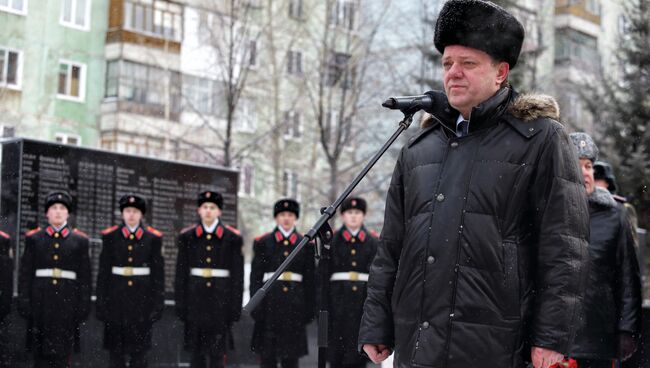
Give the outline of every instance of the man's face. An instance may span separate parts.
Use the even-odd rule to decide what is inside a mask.
[[[122,214],[124,222],[129,226],[133,228],[134,227],[138,225],[141,221],[143,216],[142,212],[138,209],[133,207],[127,207],[123,209]]]
[[[594,180],[594,174],[593,163],[590,159],[580,158],[580,164],[582,171],[584,182],[585,188],[588,195],[592,194],[595,189]]]
[[[59,227],[67,221],[69,217],[69,212],[66,206],[60,203],[55,203],[49,207],[46,213],[46,217],[49,224],[55,227]]]
[[[204,202],[197,210],[201,220],[204,224],[209,225],[213,224],[216,219],[221,216],[222,212],[216,204],[211,202]]]
[[[283,211],[283,212],[278,213],[275,218],[277,225],[282,227],[283,229],[288,231],[289,230],[294,226],[297,219],[297,216],[292,212],[287,211]]]
[[[498,91],[502,82],[508,77],[509,65],[504,62],[495,63],[487,53],[479,50],[458,45],[445,46],[442,60],[444,75],[444,89],[449,101],[450,105],[461,112],[465,118],[470,118],[471,109],[492,96]]]
[[[349,209],[342,213],[341,217],[345,226],[351,230],[355,230],[359,229],[362,225],[365,217],[364,213],[358,209]]]

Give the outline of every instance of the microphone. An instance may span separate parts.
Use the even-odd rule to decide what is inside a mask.
[[[383,107],[402,111],[404,113],[414,113],[420,110],[424,110],[428,112],[432,112],[436,101],[441,101],[441,98],[447,98],[442,91],[427,91],[423,95],[413,96],[403,96],[391,97],[382,103]]]

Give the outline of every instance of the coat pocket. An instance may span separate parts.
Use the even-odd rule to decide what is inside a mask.
[[[503,256],[503,285],[505,294],[504,317],[507,319],[520,319],[520,292],[518,260],[518,248],[516,243],[512,242],[504,242],[502,246]]]

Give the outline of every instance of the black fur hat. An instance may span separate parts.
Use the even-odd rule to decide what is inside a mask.
[[[223,197],[219,192],[213,191],[204,191],[198,195],[197,202],[197,206],[200,207],[203,203],[210,202],[216,204],[219,209],[223,209]]]
[[[489,1],[479,0],[449,0],[443,7],[439,14],[436,24],[434,40],[434,45],[440,53],[444,53],[445,47],[451,45],[460,45],[484,51],[498,61],[503,61],[508,63],[511,69],[515,67],[521,50],[524,38],[524,29],[521,23],[511,14],[499,6]]]
[[[300,205],[296,200],[288,198],[279,200],[275,203],[274,208],[274,217],[278,215],[279,213],[287,211],[288,212],[293,212],[298,219],[300,212]]]
[[[146,212],[146,200],[142,197],[138,195],[134,194],[126,194],[120,198],[119,203],[120,212],[121,211],[128,207],[132,207],[140,210],[144,215]]]
[[[366,213],[367,205],[366,201],[363,198],[359,197],[347,197],[342,203],[340,208],[340,212],[343,213],[348,210],[352,209],[356,209],[361,211],[365,214]]]
[[[59,203],[63,205],[67,208],[69,212],[73,212],[72,211],[73,200],[69,193],[65,191],[52,191],[47,194],[45,202],[45,212],[54,204]]]

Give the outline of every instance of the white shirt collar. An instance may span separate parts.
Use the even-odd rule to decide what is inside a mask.
[[[133,228],[129,226],[129,225],[125,223],[126,227],[128,228],[131,233],[135,233],[138,228],[139,228],[139,224],[134,227]]]
[[[461,113],[460,115],[460,112],[456,122],[456,131],[458,131],[458,127],[461,122],[467,120],[468,122],[468,127],[469,125],[469,120],[464,118]],[[461,136],[458,134],[457,132],[457,136]]]
[[[204,223],[203,222],[203,226],[205,230],[208,233],[210,233],[214,232],[216,228],[219,223],[219,219],[217,218],[212,225],[209,226]]]
[[[346,228],[350,233],[351,235],[356,237],[359,233],[361,230],[361,228],[360,228],[355,231],[352,230],[346,226]]]
[[[67,222],[66,222],[59,227],[56,227],[52,225],[52,228],[56,231],[54,232],[59,232],[64,228],[67,226]]]
[[[283,227],[279,225],[278,224],[278,228],[282,234],[283,234],[285,238],[287,238],[294,232],[295,226],[290,229],[289,231],[285,231]]]

